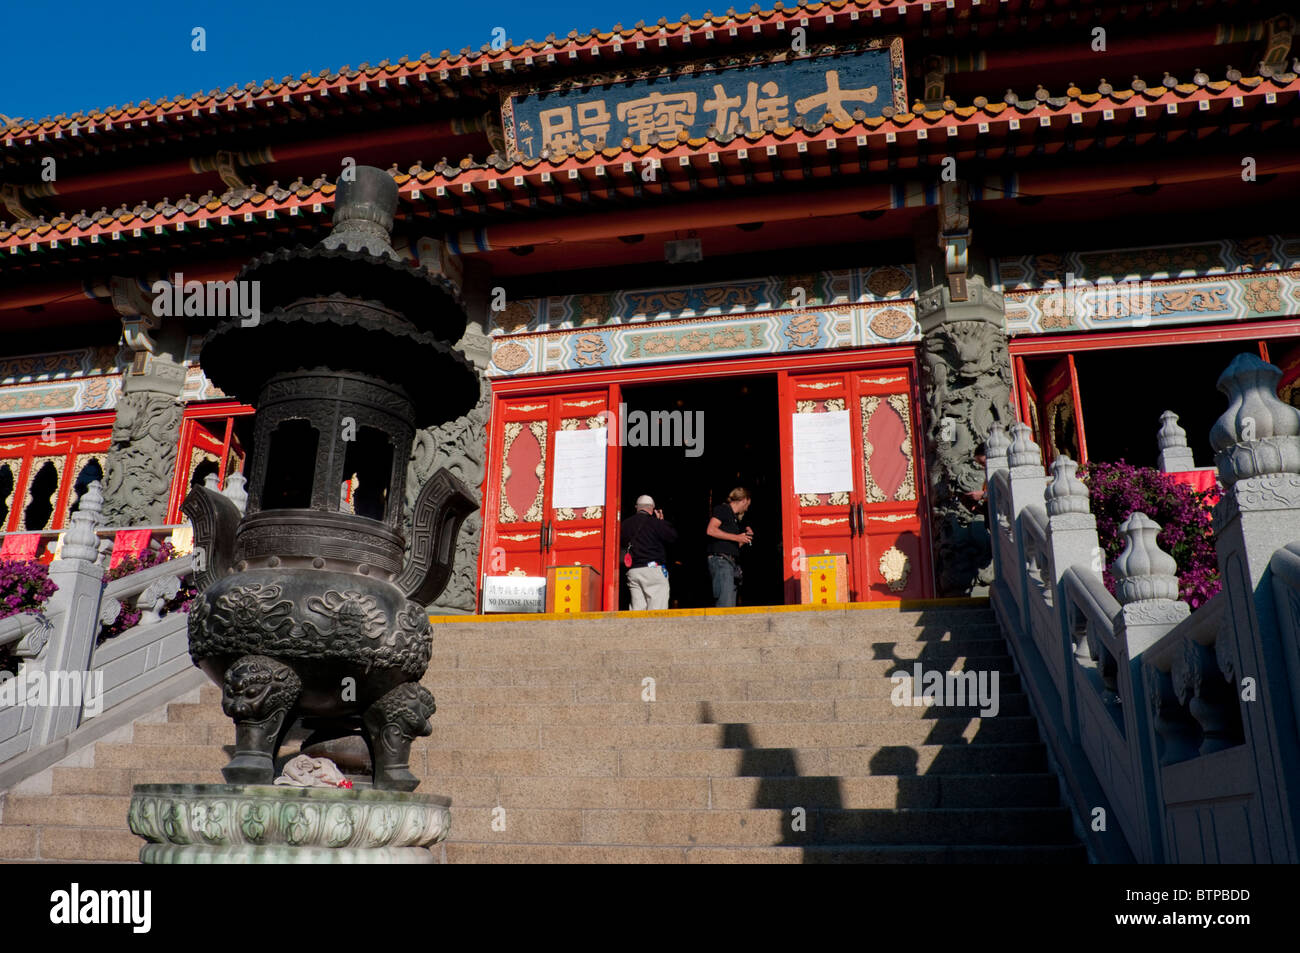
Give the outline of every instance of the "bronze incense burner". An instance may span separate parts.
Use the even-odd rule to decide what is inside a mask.
[[[411,741],[430,732],[433,695],[419,683],[431,656],[432,635],[425,608],[442,591],[451,572],[457,532],[475,504],[463,485],[443,469],[426,484],[415,503],[410,551],[400,530],[407,468],[415,429],[452,421],[474,406],[480,389],[476,370],[453,346],[464,332],[467,317],[456,291],[445,279],[399,259],[388,241],[398,194],[394,180],[381,170],[360,166],[353,181],[339,182],[333,231],[320,245],[268,252],[241,270],[237,281],[259,281],[264,312],[252,320],[232,318],[219,323],[204,339],[201,362],[207,376],[227,394],[256,407],[246,515],[221,493],[196,488],[183,506],[195,529],[197,596],[189,618],[190,655],[223,690],[223,711],[236,722],[236,754],[222,772],[229,783],[270,784],[280,743],[298,717],[321,741],[361,732],[370,748],[375,788],[411,791],[419,784],[408,766]]]

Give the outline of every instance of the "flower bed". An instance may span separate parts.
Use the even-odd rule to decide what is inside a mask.
[[[36,561],[0,559],[0,619],[23,613],[39,613],[57,590],[57,586],[49,577],[48,567]],[[16,673],[21,660],[14,653],[14,645],[0,647],[0,670]]]
[[[1080,470],[1080,476],[1089,487],[1092,511],[1097,521],[1097,530],[1106,559],[1103,579],[1109,591],[1115,593],[1115,583],[1109,568],[1126,544],[1119,527],[1133,512],[1141,511],[1163,527],[1157,539],[1161,548],[1172,555],[1178,565],[1179,597],[1195,609],[1213,597],[1221,589],[1210,512],[1214,493],[1198,491],[1153,468],[1132,466],[1121,460],[1117,462],[1091,462]]]
[[[177,557],[171,542],[165,542],[156,550],[146,551],[139,557],[127,557],[103,575],[103,583],[109,582],[161,564]],[[124,604],[114,622],[101,627],[96,644],[101,644],[138,624],[142,615],[140,610]],[[187,575],[182,579],[178,593],[164,604],[161,613],[165,614],[175,611],[188,612],[191,601],[197,592],[192,575]]]

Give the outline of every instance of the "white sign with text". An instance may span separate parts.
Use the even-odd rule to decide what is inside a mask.
[[[483,613],[499,612],[504,613],[544,612],[546,603],[546,577],[508,576],[487,576],[484,581],[483,598]]]

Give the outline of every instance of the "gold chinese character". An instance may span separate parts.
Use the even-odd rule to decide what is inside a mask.
[[[779,88],[775,82],[770,81],[762,85],[763,98],[758,96],[759,88],[757,82],[749,82],[747,86],[746,103],[740,114],[748,121],[750,130],[757,130],[765,121],[772,120],[779,123],[789,116],[788,96],[777,96]]]
[[[664,138],[675,137],[680,129],[694,124],[697,99],[696,93],[665,94],[654,92],[647,97],[618,104],[616,112],[619,120],[627,123],[629,137],[636,139],[642,146]]]
[[[795,101],[795,107],[798,114],[803,115],[819,107],[824,111],[830,112],[837,121],[850,121],[851,117],[842,104],[846,101],[858,101],[870,104],[876,101],[879,88],[875,85],[858,89],[841,90],[838,70],[827,70],[825,76],[827,87],[826,92]],[[819,112],[811,118],[820,119],[823,113]]]
[[[714,112],[715,118],[712,124],[716,129],[719,136],[737,132],[740,122],[740,116],[732,114],[731,110],[740,108],[742,101],[741,97],[727,97],[724,87],[720,84],[714,84],[714,98],[706,100],[703,105],[704,112]]]
[[[577,119],[580,128],[582,149],[594,149],[604,148],[611,126],[611,119],[604,100],[592,100],[576,106]]]
[[[541,127],[541,140],[544,147],[568,153],[576,151],[578,147],[578,135],[573,129],[573,119],[571,107],[565,106],[541,111],[538,116]]]
[[[761,86],[762,97],[758,82],[748,82],[742,108],[742,96],[728,97],[723,86],[719,84],[714,84],[714,97],[704,102],[704,109],[715,114],[714,125],[720,135],[734,135],[745,129],[756,130],[766,121],[771,120],[780,123],[789,117],[789,96],[778,96],[779,88],[776,82],[770,81]]]

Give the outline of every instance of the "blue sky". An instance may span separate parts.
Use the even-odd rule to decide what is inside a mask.
[[[199,0],[103,0],[94,3],[83,0],[30,0],[5,5],[5,33],[11,37],[9,77],[0,88],[0,114],[31,119],[172,96],[274,78],[377,61],[490,43],[495,27],[503,27],[512,42],[601,28],[701,14],[705,8],[726,10],[728,0],[561,0],[393,4],[334,0],[248,4]],[[191,50],[193,27],[205,28],[207,52]]]

